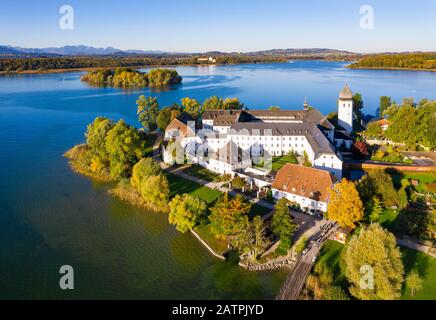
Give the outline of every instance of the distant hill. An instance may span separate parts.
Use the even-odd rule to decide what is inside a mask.
[[[279,56],[293,55],[298,56],[316,56],[339,55],[349,55],[354,53],[331,49],[303,49],[276,49],[243,53],[237,52],[230,52],[212,51],[200,53],[192,53],[171,52],[155,50],[121,50],[113,47],[99,48],[83,45],[69,45],[61,47],[33,48],[11,47],[13,46],[0,45],[0,55],[5,56],[34,56],[49,55],[72,56],[89,56],[112,55],[117,56],[124,55],[128,56],[141,55],[188,55],[192,56],[199,55],[215,56],[234,55],[256,56],[260,55]]]

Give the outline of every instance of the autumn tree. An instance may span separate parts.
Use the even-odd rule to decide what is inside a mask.
[[[387,96],[381,96],[380,98],[379,113],[379,117],[382,118],[384,117],[384,112],[392,105],[392,101],[391,97]]]
[[[138,131],[133,127],[128,125],[121,119],[107,134],[105,142],[105,146],[108,156],[110,173],[113,179],[118,179],[130,175],[133,166],[138,160],[142,158],[144,151],[144,142],[139,135]]]
[[[203,106],[204,110],[219,110],[223,109],[223,99],[216,96],[212,96],[208,98],[203,102]]]
[[[422,290],[423,286],[422,283],[423,281],[419,274],[416,270],[413,270],[407,275],[406,280],[406,287],[409,291],[411,296],[415,296],[418,291]]]
[[[224,236],[238,233],[245,228],[248,223],[248,214],[252,205],[244,199],[241,195],[238,195],[234,198],[230,198],[226,192],[215,204],[210,210],[209,220],[211,224],[211,230],[214,235],[219,238],[223,238]]]
[[[192,99],[188,97],[186,97],[181,99],[181,103],[182,105],[183,111],[189,114],[194,118],[196,118],[203,113],[203,109],[201,105],[196,99]]]
[[[363,134],[367,137],[372,138],[378,138],[383,135],[383,131],[381,127],[378,122],[374,121],[374,122],[369,123],[366,129]]]
[[[289,210],[288,205],[288,201],[284,198],[280,198],[275,205],[275,209],[271,224],[272,230],[275,235],[278,236],[282,243],[283,243],[284,249],[288,249],[290,246],[292,237],[297,227],[297,226],[294,222]]]
[[[260,216],[256,216],[237,236],[232,243],[235,248],[241,253],[250,253],[254,261],[256,261],[258,256],[262,250],[264,250],[268,243],[268,240],[265,233],[265,228],[263,220]]]
[[[330,198],[327,211],[327,217],[332,220],[336,221],[340,226],[345,227],[356,228],[358,222],[362,219],[364,214],[363,205],[358,192],[354,183],[347,180],[347,179],[343,179],[340,183],[335,184],[333,188],[330,192]]]
[[[143,95],[141,95],[136,102],[137,106],[137,113],[139,121],[145,128],[151,131],[156,128],[156,120],[158,115],[159,109],[159,105],[156,97],[147,97],[147,98]]]
[[[198,219],[201,215],[205,213],[206,207],[206,203],[199,199],[188,194],[181,195],[177,195],[170,201],[169,206],[170,210],[168,220],[169,218],[169,223],[175,225],[177,230],[183,233],[193,228],[196,224]]]
[[[401,290],[403,281],[404,269],[401,257],[401,253],[397,245],[395,236],[377,224],[372,224],[367,227],[363,227],[358,235],[354,235],[349,242],[344,255],[344,261],[346,268],[346,277],[351,284],[350,292],[354,297],[364,300],[389,300],[401,298]],[[362,276],[366,274],[368,278]]]
[[[169,196],[170,192],[169,184],[167,179],[164,175],[160,174],[159,175],[150,177],[142,181],[139,187],[139,192],[146,203],[153,209],[159,211],[166,211],[168,207]]]
[[[312,163],[311,163],[308,155],[306,151],[304,151],[303,154],[303,166],[310,167],[312,167]]]
[[[109,165],[109,157],[108,152],[105,145],[105,141],[108,133],[115,125],[112,121],[107,118],[103,117],[97,117],[92,123],[88,125],[86,135],[87,152],[86,156],[89,163],[89,171],[96,173],[101,174],[108,169]]]
[[[247,186],[247,182],[246,179],[237,175],[231,180],[231,184],[232,188],[234,188],[239,190],[243,189]]]
[[[268,106],[268,110],[273,111],[277,111],[282,109],[278,106],[270,106],[269,108]]]
[[[133,187],[134,187],[138,190],[140,190],[141,185],[144,181],[150,177],[155,176],[161,174],[161,169],[158,163],[151,158],[143,158],[133,166],[132,175],[130,180]]]

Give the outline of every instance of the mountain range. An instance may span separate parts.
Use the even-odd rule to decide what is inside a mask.
[[[61,47],[33,48],[28,48],[16,47],[4,45],[0,45],[0,56],[6,57],[39,56],[73,56],[118,55],[207,55],[216,56],[232,54],[241,54],[238,52],[231,52],[211,51],[202,53],[188,52],[183,53],[179,52],[174,52],[146,50],[121,50],[113,47],[99,48],[82,45],[69,45]],[[333,55],[348,55],[353,53],[345,51],[321,48],[315,48],[307,49],[303,48],[301,49],[275,49],[262,51],[246,52],[242,54],[247,55],[270,55],[274,56],[289,55],[299,55],[303,56],[308,55],[316,55],[320,56]]]

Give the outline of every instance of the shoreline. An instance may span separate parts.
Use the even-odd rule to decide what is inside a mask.
[[[42,70],[32,70],[10,71],[0,71],[0,76],[26,75],[29,74],[50,74],[63,73],[76,72],[98,70],[121,68],[143,69],[150,68],[174,68],[180,66],[190,66],[192,67],[197,66],[201,67],[210,66],[239,65],[254,64],[284,63],[285,63],[291,60],[314,60],[318,61],[339,62],[346,62],[346,60],[338,59],[316,59],[316,57],[309,57],[307,58],[296,58],[280,60],[276,60],[257,62],[249,61],[251,62],[225,63],[213,63],[199,64],[194,63],[166,64],[146,65],[126,66],[117,66],[95,67],[71,68],[52,69]]]
[[[350,66],[345,67],[349,69],[364,70],[383,70],[402,71],[415,71],[432,72],[436,72],[436,69],[422,69],[404,68],[400,68],[392,67],[388,68],[382,67],[354,67],[350,65]]]

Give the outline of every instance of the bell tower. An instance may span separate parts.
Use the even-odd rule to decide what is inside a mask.
[[[353,130],[353,94],[351,90],[347,84],[341,91],[339,95],[338,106],[338,124],[342,127],[350,134]]]

